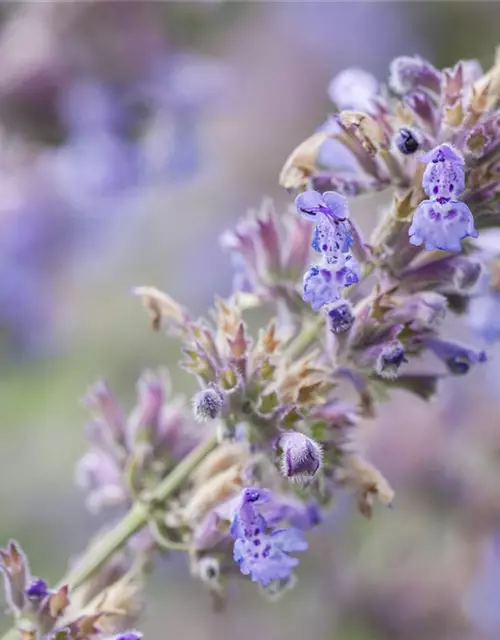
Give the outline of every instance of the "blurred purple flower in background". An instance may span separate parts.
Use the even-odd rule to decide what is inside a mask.
[[[108,230],[103,248],[114,241],[110,229],[132,215],[140,215],[140,203],[157,182],[171,183],[194,175],[202,160],[197,128],[207,108],[216,104],[228,85],[227,70],[214,60],[173,48],[168,40],[169,22],[158,4],[130,2],[126,11],[114,3],[90,3],[63,7],[49,3],[44,7],[29,4],[4,22],[0,40],[0,49],[6,62],[0,80],[0,115],[9,124],[4,135],[1,164],[8,167],[0,184],[4,213],[1,218],[2,270],[0,277],[0,324],[4,343],[16,352],[39,353],[50,347],[51,327],[58,314],[56,289],[59,272],[79,259],[85,246]],[[40,55],[22,65],[16,60],[14,36],[25,31],[31,34]],[[34,143],[16,133],[31,125],[47,137]]]

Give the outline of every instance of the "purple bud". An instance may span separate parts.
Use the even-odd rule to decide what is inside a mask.
[[[354,322],[354,316],[352,306],[348,300],[341,300],[328,310],[328,326],[331,332],[335,334],[343,333],[349,330],[352,326]]]
[[[215,419],[220,413],[225,403],[225,396],[222,390],[214,387],[211,387],[200,391],[193,397],[193,408],[195,417],[198,421],[202,422]]]
[[[41,599],[49,594],[49,590],[47,584],[43,579],[35,578],[29,584],[25,591],[26,596],[31,599]]]
[[[401,127],[394,137],[394,144],[399,151],[404,155],[410,155],[414,153],[419,149],[420,145],[419,139],[417,134],[411,129],[407,127]]]
[[[377,359],[375,367],[377,374],[381,377],[387,379],[394,379],[398,376],[399,368],[403,362],[407,362],[403,346],[401,342],[397,340],[385,345],[382,349]]]
[[[441,81],[441,74],[435,67],[425,60],[418,56],[401,56],[394,59],[390,65],[390,71],[389,84],[392,90],[399,95],[403,95],[417,89],[427,89],[439,94]]]
[[[321,466],[322,458],[322,447],[316,442],[302,433],[296,432],[286,432],[279,439],[278,446],[282,450],[281,463],[281,470],[284,476],[297,480],[305,480],[313,478]]]

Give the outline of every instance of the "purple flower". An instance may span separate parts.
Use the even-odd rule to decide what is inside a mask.
[[[440,198],[436,200],[425,200],[421,202],[414,214],[409,231],[410,243],[417,246],[424,243],[427,250],[438,249],[449,251],[461,251],[461,239],[468,237],[477,237],[473,216],[469,208],[464,202]]]
[[[334,274],[330,269],[318,266],[311,266],[305,274],[303,281],[303,301],[310,303],[313,310],[316,311],[325,305],[340,299],[339,288],[339,284]]]
[[[301,532],[294,528],[286,528],[276,529],[267,533],[268,524],[257,508],[258,505],[269,500],[269,492],[258,489],[244,489],[241,495],[240,504],[235,514],[231,525],[230,534],[235,540],[233,554],[234,559],[238,564],[243,575],[250,575],[254,582],[258,582],[264,587],[268,586],[271,582],[290,579],[293,568],[299,563],[298,559],[289,556],[288,553],[304,551],[308,545]]]
[[[453,198],[458,196],[464,190],[465,184],[464,158],[454,149],[450,145],[442,144],[421,157],[420,161],[428,163],[423,175],[422,181],[422,185],[425,191],[430,198]]]
[[[281,470],[284,476],[298,481],[311,479],[315,476],[321,466],[322,458],[322,450],[319,444],[304,434],[297,432],[286,432],[279,439],[278,446],[282,450],[281,461]]]
[[[317,310],[326,304],[339,300],[339,287],[347,287],[359,281],[360,275],[359,266],[354,258],[348,253],[353,241],[348,220],[349,213],[346,199],[338,193],[331,191],[321,194],[315,191],[309,190],[299,195],[295,202],[297,210],[301,216],[314,222],[316,226],[312,244],[313,249],[322,254],[325,266],[311,266],[305,274],[303,282],[303,300],[310,303],[313,310]]]

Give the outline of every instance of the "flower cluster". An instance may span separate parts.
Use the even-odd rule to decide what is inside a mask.
[[[307,188],[296,196],[295,209],[278,214],[269,200],[223,236],[222,245],[229,250],[235,269],[235,294],[227,300],[217,300],[211,320],[193,320],[187,310],[155,287],[140,287],[135,291],[150,314],[154,330],[164,329],[181,339],[185,358],[181,365],[195,376],[201,389],[193,396],[193,416],[203,424],[209,439],[182,457],[181,468],[204,446],[205,454],[178,485],[170,485],[172,453],[165,454],[157,413],[162,401],[154,392],[136,420],[137,409],[118,432],[138,471],[133,491],[122,486],[127,466],[113,458],[115,475],[106,494],[127,501],[139,498],[146,506],[148,529],[156,548],[188,550],[192,574],[206,583],[218,604],[224,600],[226,581],[239,575],[249,576],[269,594],[276,594],[293,585],[298,558],[292,555],[307,548],[303,533],[318,524],[340,488],[349,489],[363,515],[371,517],[375,498],[389,507],[395,494],[384,476],[364,457],[356,426],[375,414],[378,400],[398,387],[427,400],[435,393],[441,377],[464,374],[487,358],[484,352],[453,342],[444,333],[446,313],[465,311],[481,269],[471,250],[462,251],[462,239],[476,236],[475,227],[491,226],[496,218],[478,201],[491,158],[468,151],[470,129],[491,116],[493,83],[481,83],[460,65],[453,71],[440,72],[421,60],[404,58],[391,65],[390,94],[374,95],[379,84],[369,81],[361,97],[366,114],[354,111],[338,113],[292,155],[282,173],[282,183],[290,189]],[[392,204],[367,241],[350,218],[346,196],[393,186]],[[246,309],[275,304],[276,317],[253,339],[244,317]],[[354,156],[346,176],[329,169],[341,147]],[[147,435],[134,441],[146,449],[127,448],[131,431]],[[426,353],[435,364],[422,369],[420,359]],[[341,101],[334,81],[329,90],[336,102]],[[321,259],[309,267],[311,250]],[[371,290],[362,280],[372,278]]]
[[[295,583],[296,554],[308,548],[304,533],[318,525],[341,490],[350,492],[363,516],[371,518],[376,500],[391,507],[395,493],[383,474],[366,459],[360,436],[360,422],[375,417],[379,403],[398,388],[426,400],[434,396],[441,378],[464,375],[487,359],[485,352],[455,342],[447,334],[446,315],[466,311],[481,272],[481,256],[472,240],[477,230],[499,223],[496,200],[500,151],[494,135],[500,91],[500,63],[485,76],[469,61],[443,72],[417,57],[398,59],[391,65],[389,87],[379,93],[377,81],[357,70],[358,91],[342,96],[346,75],[330,84],[330,96],[341,106],[344,97],[352,110],[337,113],[291,155],[281,174],[282,185],[297,192],[296,209],[278,213],[268,200],[221,240],[235,263],[235,291],[228,299],[217,299],[210,318],[195,319],[167,294],[149,285],[134,290],[149,314],[153,330],[171,333],[181,342],[184,358],[180,365],[194,377],[199,387],[192,400],[192,418],[168,394],[160,377],[149,373],[140,379],[138,404],[127,418],[105,384],[97,385],[86,400],[95,414],[88,431],[92,449],[79,463],[77,477],[88,493],[88,506],[94,509],[112,503],[131,508],[122,521],[81,559],[73,579],[77,586],[105,566],[114,552],[144,553],[150,561],[154,551],[186,551],[192,574],[206,583],[217,605],[223,604],[229,580],[248,575],[268,595],[278,595]],[[388,188],[389,206],[367,240],[349,217],[346,197]],[[245,313],[257,307],[273,310],[272,318],[253,336]],[[336,167],[335,155],[342,152],[353,160],[341,173]],[[490,263],[489,285],[496,286],[496,262]],[[37,582],[29,593],[46,592],[45,583]],[[310,260],[311,248],[319,257],[300,279]]]

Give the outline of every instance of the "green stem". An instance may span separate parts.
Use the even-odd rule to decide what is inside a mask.
[[[76,566],[72,568],[62,582],[69,584],[73,590],[83,583],[99,569],[114,553],[120,549],[131,536],[145,525],[149,516],[149,510],[147,504],[137,502],[114,528],[103,536],[93,545],[87,551]],[[156,503],[165,501],[181,484],[191,473],[196,466],[217,446],[216,436],[213,435],[197,447],[177,465],[174,469],[155,489],[150,496],[151,503]]]
[[[294,340],[293,340],[285,351],[286,357],[292,359],[297,358],[303,354],[316,339],[321,328],[324,323],[324,316],[318,313],[318,317],[314,320],[305,325],[301,331]]]

